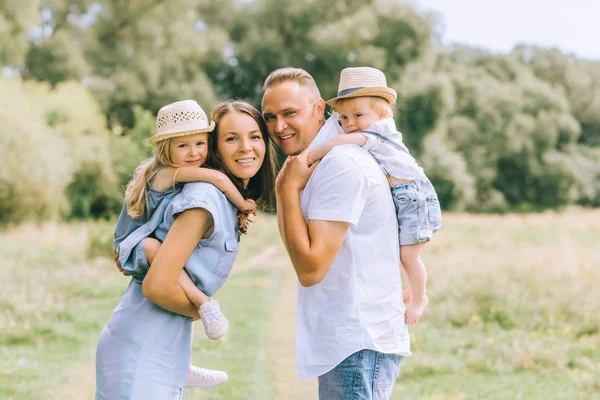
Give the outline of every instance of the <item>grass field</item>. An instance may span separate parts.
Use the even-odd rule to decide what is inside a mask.
[[[446,214],[443,228],[425,250],[424,258],[428,268],[430,304],[420,324],[411,330],[413,356],[405,360],[392,399],[600,399],[600,289],[600,211],[575,209],[563,214],[484,216]],[[109,258],[113,225],[109,223],[24,225],[0,232],[0,399],[92,399],[94,391],[94,356],[96,340],[129,280],[119,274]],[[243,239],[235,271],[217,297],[232,323],[230,333],[221,341],[207,341],[198,325],[193,346],[193,362],[197,365],[228,370],[231,381],[215,390],[186,390],[186,399],[316,399],[316,381],[298,382],[295,376],[295,276],[278,237],[273,216],[262,215]]]

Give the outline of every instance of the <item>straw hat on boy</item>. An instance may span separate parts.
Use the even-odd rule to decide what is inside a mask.
[[[395,103],[397,98],[397,94],[395,90],[388,87],[384,73],[376,68],[368,67],[354,67],[342,69],[341,73],[337,96],[325,102],[334,107],[336,102],[341,99],[369,96],[384,98],[392,107]]]
[[[156,134],[147,141],[154,146],[159,142],[170,138],[191,135],[206,132],[212,132],[215,125],[214,120],[209,124],[207,116],[197,102],[193,100],[184,100],[166,105],[159,110],[156,120]]]

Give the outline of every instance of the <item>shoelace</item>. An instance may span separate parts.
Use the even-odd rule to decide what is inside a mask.
[[[204,379],[206,379],[211,378],[211,377],[206,369],[199,368],[195,367],[197,368],[190,368],[189,372],[193,375],[198,376]]]
[[[212,307],[207,309],[202,313],[208,318],[205,318],[209,321],[211,321],[220,319],[218,316],[217,309]]]

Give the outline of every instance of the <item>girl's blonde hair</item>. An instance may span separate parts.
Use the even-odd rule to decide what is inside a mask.
[[[127,184],[125,196],[128,215],[133,218],[138,218],[144,215],[146,211],[149,207],[146,186],[149,178],[157,169],[167,166],[176,167],[173,163],[170,156],[170,145],[171,139],[166,139],[156,144],[153,155],[149,158],[141,162],[139,166],[135,169],[134,175],[130,182]]]

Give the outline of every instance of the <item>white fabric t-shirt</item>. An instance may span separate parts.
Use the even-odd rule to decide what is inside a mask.
[[[400,274],[399,251],[396,216],[388,184],[383,172],[370,154],[359,146],[346,145],[335,148],[321,160],[300,196],[302,211],[306,220],[344,221],[351,223],[341,248],[327,274],[320,283],[308,288],[298,285],[297,325],[297,368],[299,379],[313,378],[327,373],[352,354],[363,349],[370,349],[386,353],[410,355],[410,339],[404,320],[405,307],[402,301],[402,287]],[[330,118],[309,147],[312,148],[341,132],[335,118]]]
[[[394,146],[388,142],[366,132],[360,132],[367,138],[367,142],[362,147],[370,152],[387,173],[398,179],[416,180],[422,178],[424,175],[423,169],[419,166],[414,158],[410,155],[409,151],[402,141],[402,134],[396,130],[395,122],[392,117],[377,121],[366,130],[375,132],[396,145]]]

